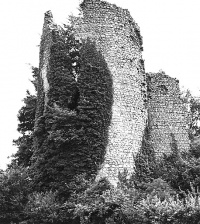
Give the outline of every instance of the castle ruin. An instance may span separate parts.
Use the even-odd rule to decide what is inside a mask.
[[[97,49],[101,51],[112,75],[113,83],[113,95],[112,118],[109,129],[108,138],[109,139],[106,151],[105,159],[99,172],[99,177],[106,176],[115,183],[119,171],[123,171],[125,167],[130,174],[134,168],[133,156],[135,156],[141,146],[141,142],[146,122],[146,112],[144,99],[146,91],[145,74],[144,68],[142,64],[142,38],[140,35],[139,28],[130,15],[129,11],[99,0],[93,1],[84,1],[81,6],[83,15],[82,18],[74,18],[73,25],[77,36],[81,39],[85,39],[89,38],[95,41]]]
[[[79,42],[88,44],[95,48],[95,55],[101,54],[95,59],[91,58],[85,53],[85,57],[91,60],[91,64],[90,69],[98,69],[98,60],[104,61],[106,72],[102,72],[102,77],[92,77],[80,69],[79,74],[73,79],[73,70],[67,69],[67,66],[63,65],[63,73],[71,79],[66,81],[67,85],[76,86],[80,94],[80,98],[78,108],[79,114],[72,111],[73,116],[80,120],[80,116],[84,116],[86,106],[90,105],[91,110],[93,110],[88,95],[92,93],[91,87],[95,81],[94,89],[106,82],[100,93],[95,92],[96,96],[103,107],[93,109],[100,114],[98,119],[102,120],[94,130],[99,128],[101,135],[98,141],[102,142],[102,155],[102,159],[92,156],[96,148],[92,148],[88,155],[91,154],[91,168],[96,165],[97,173],[97,178],[106,177],[115,186],[118,180],[118,173],[126,169],[130,175],[134,170],[134,158],[140,150],[145,128],[148,122],[151,127],[151,131],[150,136],[157,154],[170,152],[171,133],[174,135],[178,143],[178,148],[182,151],[187,151],[189,148],[189,142],[186,124],[186,112],[180,100],[178,82],[170,77],[163,74],[145,74],[144,63],[142,56],[142,39],[139,28],[131,16],[128,10],[122,9],[116,6],[100,0],[84,0],[81,5],[82,16],[78,17],[71,17],[71,23],[74,31],[75,39]],[[59,97],[57,101],[49,96],[53,85],[50,74],[54,72],[51,67],[51,58],[53,54],[52,47],[60,41],[64,43],[65,36],[61,34],[59,26],[54,25],[51,12],[46,12],[41,43],[40,57],[38,97],[38,106],[36,114],[35,130],[38,130],[41,122],[41,117],[45,117],[45,112],[50,107],[58,107],[61,111],[62,103]],[[40,150],[43,144],[39,139],[41,137],[35,137],[36,146],[36,151]],[[89,136],[85,123],[80,130],[84,129],[87,136]],[[60,51],[64,52],[66,48],[62,47]],[[104,103],[108,111],[104,112]],[[87,84],[88,89],[83,86]],[[49,136],[50,130],[46,135]],[[94,140],[90,145],[94,144]],[[85,157],[82,157],[83,162]]]

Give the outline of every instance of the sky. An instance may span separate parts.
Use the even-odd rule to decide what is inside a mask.
[[[30,81],[32,77],[31,70],[31,66],[38,67],[39,61],[39,47],[44,18],[44,14],[47,10],[51,10],[53,14],[55,22],[60,23],[66,23],[69,15],[78,15],[78,7],[81,0],[2,0],[0,4],[0,106],[0,168],[5,169],[10,160],[10,156],[18,149],[12,145],[12,140],[18,138],[17,125],[18,124],[17,115],[19,110],[23,104],[22,100],[26,95],[27,88],[34,94],[34,89]],[[195,96],[200,96],[200,4],[200,0],[108,0],[108,2],[113,3],[120,7],[128,9],[134,19],[140,27],[143,38],[143,57],[145,61],[145,68],[146,72],[157,72],[162,69],[168,75],[180,80],[180,87],[186,89],[190,89]]]

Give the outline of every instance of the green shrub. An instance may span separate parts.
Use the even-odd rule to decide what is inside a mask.
[[[57,223],[59,216],[59,205],[56,200],[56,192],[53,192],[49,191],[51,192],[39,193],[35,192],[33,193],[29,196],[29,200],[27,204],[25,209],[26,213],[29,218],[28,223]]]
[[[80,223],[123,223],[118,220],[122,220],[122,215],[121,204],[125,204],[128,206],[127,201],[129,200],[128,195],[124,194],[123,190],[117,188],[113,188],[106,178],[103,178],[98,181],[91,181],[88,187],[81,192],[79,188],[79,195],[75,190],[74,192],[65,204],[67,210],[70,204],[75,206],[74,212],[73,210],[74,219],[79,220],[80,218]]]
[[[159,224],[166,223],[181,223],[185,224],[192,223],[198,223],[200,218],[199,214],[200,210],[199,202],[200,202],[199,198],[194,197],[192,194],[188,194],[185,201],[178,199],[178,195],[177,197],[169,197],[168,200],[164,200],[162,201],[156,196],[153,197],[149,196],[145,199],[144,199],[137,205],[133,211],[132,221],[134,221],[134,223],[161,223]]]
[[[146,194],[152,197],[157,196],[161,201],[166,200],[167,200],[172,196],[176,194],[176,192],[170,187],[168,183],[160,178],[156,179],[154,179],[151,183],[147,183],[146,186]]]
[[[31,191],[31,181],[28,173],[28,169],[26,168],[19,167],[15,166],[16,167],[11,167],[5,171],[0,172],[0,223],[10,223],[11,221],[16,222],[22,221],[22,220],[26,218],[26,213],[25,215],[24,209],[28,200],[28,196]]]

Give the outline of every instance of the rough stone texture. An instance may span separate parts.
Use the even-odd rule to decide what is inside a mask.
[[[189,151],[189,140],[188,136],[187,123],[188,115],[187,110],[184,105],[180,98],[180,94],[179,85],[177,80],[168,76],[163,73],[149,73],[147,75],[149,96],[148,105],[148,113],[150,129],[150,134],[152,143],[156,154],[160,156],[164,153],[168,155],[171,151],[170,143],[172,140],[171,134],[174,134],[174,136],[177,141],[179,152]]]
[[[49,89],[49,85],[47,77],[47,71],[49,66],[49,62],[50,50],[52,43],[52,34],[51,25],[52,27],[54,23],[53,22],[52,13],[49,11],[45,13],[45,15],[43,29],[43,33],[41,39],[41,43],[42,47],[40,53],[40,74],[41,80],[43,80],[42,85],[43,83],[43,88],[45,95],[45,105],[46,105],[48,100],[47,95]]]
[[[142,51],[142,41],[139,32],[139,28],[130,15],[128,11],[100,0],[89,0],[83,2],[81,6],[83,14],[83,18],[72,18],[72,22],[75,29],[77,37],[81,39],[85,39],[89,38],[96,43],[97,49],[99,49],[104,57],[113,78],[113,96],[112,119],[109,131],[109,140],[106,151],[105,160],[98,174],[97,179],[101,177],[106,176],[113,184],[117,184],[118,172],[127,169],[129,173],[133,172],[134,166],[133,155],[136,155],[140,148],[146,120],[146,112],[144,100],[146,91],[146,86],[144,69],[141,51]]]
[[[53,169],[60,172],[59,180],[65,182],[70,182],[75,175],[85,173],[89,176],[97,173],[97,169],[104,159],[106,144],[107,146],[108,127],[110,123],[112,106],[112,79],[106,63],[102,55],[96,49],[95,45],[90,41],[80,46],[74,38],[70,27],[61,28],[53,23],[52,14],[48,11],[45,15],[45,17],[40,47],[40,57],[37,113],[36,118],[34,136],[34,149],[33,164],[41,175],[36,176],[35,183],[39,183],[43,181],[47,183],[56,181],[56,177],[52,178]],[[56,156],[57,161],[51,164],[51,159],[55,159]],[[54,158],[53,152],[58,153]],[[49,160],[44,164],[45,158]]]
[[[52,13],[49,11],[45,13],[43,31],[41,38],[40,48],[39,61],[39,73],[37,91],[38,92],[37,99],[37,104],[34,129],[35,134],[39,129],[41,117],[43,116],[44,112],[44,105],[46,105],[48,101],[48,99],[47,94],[49,89],[49,85],[47,77],[48,68],[49,66],[50,48],[52,44],[52,34],[51,30],[50,25],[53,25]],[[34,138],[34,141],[35,149],[39,148],[37,138]]]
[[[108,136],[103,138],[108,138],[104,161],[99,168],[97,179],[106,176],[111,183],[116,185],[118,180],[118,171],[123,172],[125,167],[130,175],[134,170],[134,158],[140,149],[142,143],[142,139],[147,122],[147,116],[149,119],[151,140],[157,154],[167,153],[171,152],[170,141],[171,143],[171,132],[177,141],[180,151],[187,151],[189,148],[189,140],[187,130],[187,113],[179,97],[180,93],[177,80],[160,73],[154,74],[150,73],[146,75],[144,69],[144,62],[142,59],[142,39],[140,35],[139,28],[130,15],[128,11],[103,1],[97,0],[85,0],[81,5],[82,13],[82,17],[72,17],[71,21],[75,31],[76,38],[84,42],[89,38],[89,42],[95,45],[96,49],[100,51],[112,77],[112,86],[108,83],[108,88],[113,88],[113,95],[112,116],[111,123],[109,127]],[[53,23],[51,12],[46,12],[42,36],[41,40],[38,91],[38,103],[36,115],[35,130],[40,129],[41,118],[43,117],[48,101],[49,84],[51,80],[47,80],[47,75],[50,70],[49,60],[50,56],[50,50],[53,43],[52,32],[60,28]],[[78,82],[83,99],[86,88],[83,92],[83,84],[80,80],[89,80],[89,86],[92,78],[83,79],[80,75]],[[37,149],[43,145],[39,141],[35,143]],[[91,146],[91,160],[94,160],[94,152]],[[147,97],[147,86],[148,88],[148,100]],[[96,79],[95,81],[102,79]]]

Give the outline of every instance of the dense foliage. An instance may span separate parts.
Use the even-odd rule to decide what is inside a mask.
[[[27,216],[24,210],[25,206],[28,201],[28,196],[31,192],[30,179],[29,177],[27,168],[25,168],[18,166],[14,166],[12,167],[11,167],[5,171],[1,171],[0,176],[0,223],[5,224],[3,223],[7,224],[12,221],[17,223],[26,219],[28,217]]]
[[[31,157],[33,153],[33,134],[35,119],[37,96],[35,95],[29,94],[31,93],[27,90],[26,96],[23,100],[24,104],[21,109],[20,109],[17,117],[18,117],[19,122],[17,130],[22,135],[17,139],[12,142],[18,147],[18,151],[17,152],[14,156],[12,163],[16,163],[18,165],[26,167],[31,165]],[[36,92],[37,90],[37,80],[38,70],[36,67],[32,67],[33,79],[31,82],[34,84],[35,88]]]
[[[34,80],[32,82],[36,88],[37,96],[30,94],[27,90],[27,95],[24,101],[24,105],[20,110],[18,116],[19,123],[18,128],[21,136],[14,142],[18,148],[13,160],[8,169],[0,172],[0,223],[5,224],[15,223],[32,224],[42,223],[67,224],[145,224],[156,223],[160,224],[199,223],[200,217],[200,196],[198,190],[200,186],[200,158],[199,145],[196,140],[199,134],[199,128],[197,122],[200,118],[200,105],[198,101],[191,97],[186,96],[184,100],[190,103],[192,117],[190,126],[192,143],[191,149],[188,153],[182,154],[178,151],[176,139],[171,132],[171,144],[172,154],[163,156],[162,161],[156,158],[149,136],[150,131],[148,125],[144,135],[141,149],[135,159],[135,171],[131,178],[127,179],[127,171],[120,173],[118,186],[114,188],[105,177],[95,182],[95,174],[104,157],[107,140],[107,133],[111,118],[112,96],[112,81],[110,73],[102,56],[89,39],[82,43],[74,38],[71,28],[67,26],[66,30],[54,30],[52,37],[53,42],[50,51],[50,65],[47,74],[50,87],[48,94],[48,101],[45,109],[44,102],[44,92],[41,81],[38,77],[38,68],[32,68]]]
[[[200,135],[200,99],[199,97],[197,98],[193,96],[192,95],[190,91],[191,90],[186,90],[181,93],[181,97],[184,104],[185,103],[189,108],[189,120],[190,136],[193,141],[194,139],[194,138]]]
[[[83,174],[75,176],[72,180],[57,190],[35,191],[33,187],[32,174],[28,166],[27,168],[14,163],[5,171],[1,171],[0,178],[0,222],[4,224],[11,223],[22,223],[26,224],[43,223],[52,223],[97,224],[130,224],[134,223],[138,224],[147,223],[186,223],[198,223],[200,216],[200,201],[198,189],[200,185],[200,161],[198,155],[193,153],[193,149],[185,155],[180,155],[177,149],[177,144],[173,134],[171,134],[171,147],[173,152],[170,156],[166,156],[160,161],[156,160],[152,146],[148,135],[149,131],[147,127],[143,140],[141,151],[135,159],[136,171],[132,176],[131,179],[127,179],[127,172],[119,174],[120,183],[117,188],[113,188],[106,179],[102,179],[98,182],[94,182],[95,175],[88,179],[87,175]],[[60,194],[65,188],[71,193],[67,200],[60,197]],[[62,186],[62,182],[58,182]]]
[[[89,40],[81,43],[74,38],[70,28],[63,29],[52,31],[52,44],[50,49],[49,62],[49,68],[47,71],[47,77],[49,81],[48,102],[46,105],[40,104],[40,99],[43,94],[38,92],[38,107],[36,113],[36,120],[34,134],[34,153],[32,157],[32,164],[31,168],[34,172],[33,182],[38,190],[58,190],[63,197],[68,197],[67,189],[67,185],[75,175],[85,173],[89,176],[97,172],[98,167],[102,162],[105,152],[107,141],[107,134],[111,116],[112,94],[112,83],[110,73],[102,56],[96,49],[94,44]]]

